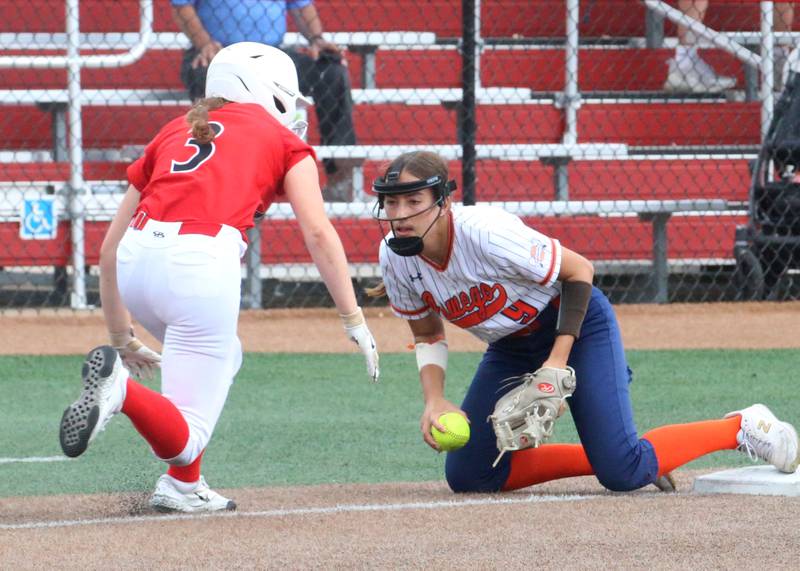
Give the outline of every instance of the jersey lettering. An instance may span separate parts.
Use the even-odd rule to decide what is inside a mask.
[[[559,289],[554,279],[559,271],[562,250],[559,242],[525,225],[522,220],[500,209],[484,205],[468,206],[454,205],[450,215],[451,229],[447,263],[437,265],[425,258],[410,261],[396,255],[382,242],[380,249],[380,263],[393,313],[410,321],[434,314],[490,343],[518,332],[529,333],[541,327],[538,321],[543,310],[558,299]]]
[[[196,149],[194,154],[187,161],[179,162],[172,160],[170,172],[177,173],[191,172],[197,169],[214,155],[216,146],[213,140],[208,143],[199,143],[195,138],[190,138],[186,141],[185,146],[190,146]],[[210,121],[209,126],[215,133],[218,138],[224,130],[223,125],[216,121]]]
[[[514,321],[526,325],[535,319],[538,314],[538,310],[534,307],[518,299],[500,313],[505,316]]]
[[[481,283],[476,286],[471,286],[468,293],[462,291],[445,301],[444,307],[439,306],[436,302],[433,294],[427,291],[423,292],[421,298],[430,308],[439,313],[450,322],[459,327],[464,328],[472,327],[489,319],[502,310],[507,300],[507,294],[504,287],[500,284],[492,284]]]

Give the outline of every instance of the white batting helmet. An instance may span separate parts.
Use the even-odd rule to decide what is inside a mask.
[[[311,104],[299,91],[297,71],[291,58],[284,52],[274,47],[255,42],[239,42],[228,46],[219,51],[209,65],[206,82],[206,97],[222,97],[230,101],[241,103],[255,103],[260,105],[283,124],[301,135],[299,128],[304,132],[306,125],[304,121],[297,121],[297,100]]]

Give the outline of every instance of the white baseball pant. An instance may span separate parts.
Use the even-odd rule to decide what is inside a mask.
[[[175,465],[187,465],[194,461],[208,444],[242,360],[241,344],[237,336],[241,275],[240,260],[246,248],[239,231],[223,224],[217,236],[179,233],[182,223],[156,221],[148,218],[141,229],[129,228],[120,243],[117,253],[117,271],[118,287],[124,303],[135,319],[163,344],[161,370],[162,394],[176,405],[189,426],[189,439],[183,451],[173,458],[161,459]]]

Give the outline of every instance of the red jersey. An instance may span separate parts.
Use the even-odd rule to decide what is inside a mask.
[[[199,221],[225,224],[243,231],[254,225],[253,218],[256,212],[265,212],[277,195],[282,194],[285,174],[298,162],[307,156],[315,157],[314,150],[257,104],[230,103],[209,113],[209,124],[218,133],[212,142],[200,145],[193,139],[184,115],[167,123],[147,146],[143,155],[127,168],[128,181],[142,193],[138,210],[157,220],[169,222]]]

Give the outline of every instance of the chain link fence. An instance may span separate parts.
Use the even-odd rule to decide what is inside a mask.
[[[445,156],[460,187],[456,200],[497,203],[595,262],[598,283],[616,303],[799,298],[800,205],[794,179],[793,125],[792,76],[781,73],[796,38],[791,4],[712,1],[704,14],[692,1],[624,0],[329,0],[282,2],[227,0],[227,14],[209,12],[207,3],[188,0],[0,0],[0,308],[97,305],[97,262],[102,236],[127,186],[126,168],[165,122],[184,113],[202,88],[202,65],[219,44],[246,39],[278,44],[291,53],[301,74],[301,87],[315,102],[306,111],[309,141],[317,150],[326,205],[344,243],[358,285],[371,285],[378,280],[377,254],[381,231],[372,217],[371,180],[401,151],[426,147]],[[286,203],[277,203],[251,235],[252,245],[242,268],[246,307],[299,307],[330,303]]]

